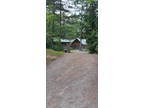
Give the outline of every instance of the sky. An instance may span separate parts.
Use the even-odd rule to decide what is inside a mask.
[[[74,1],[66,0],[61,0],[65,3],[63,4],[66,4],[64,8],[69,10],[70,12],[67,14],[70,15],[75,14],[79,14],[79,11],[75,6],[73,2]],[[75,7],[73,8],[69,8],[69,6]]]

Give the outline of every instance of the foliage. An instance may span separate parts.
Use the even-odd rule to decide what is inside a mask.
[[[62,45],[61,47],[60,41],[58,42],[53,42],[53,39],[56,38],[62,38],[71,39],[76,37],[77,35],[78,24],[77,21],[75,21],[72,17],[67,15],[67,13],[70,11],[64,8],[64,6],[65,5],[62,1],[58,0],[47,0],[47,5],[46,22],[46,33],[47,31],[46,40],[46,47],[48,48],[52,48],[56,50],[63,50]]]
[[[55,37],[56,38],[60,40],[60,38],[70,39],[79,38],[84,38],[87,40],[89,52],[92,53],[98,53],[98,17],[97,13],[98,7],[98,1],[96,0],[55,0],[46,0],[47,2],[46,24],[46,29],[47,33],[46,38],[46,46],[47,48],[51,48],[57,50],[63,50],[62,46],[60,42],[61,41],[54,42]],[[71,9],[75,10],[75,14],[72,13]],[[66,2],[70,2],[67,4]]]
[[[98,43],[97,39],[98,41],[97,37],[98,38],[96,30],[95,32],[94,30],[88,38],[87,40],[88,46],[88,50],[89,48],[90,53],[98,53]]]
[[[82,5],[78,7],[80,11],[80,30],[79,35],[80,33],[81,38],[86,38],[88,44],[88,48],[90,53],[98,53],[98,14],[97,16],[98,11],[97,13],[98,7],[98,1],[96,0],[75,0],[74,2],[76,6],[78,5]]]
[[[98,5],[97,7],[97,1],[95,1],[91,0],[91,1],[87,9],[86,8],[86,13],[84,19],[86,23],[85,24],[85,34],[87,38],[88,46],[90,53],[98,53],[98,22],[97,9]]]

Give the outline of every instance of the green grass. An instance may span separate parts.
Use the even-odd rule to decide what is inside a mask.
[[[61,51],[57,51],[50,49],[46,49],[46,55],[59,56],[60,56],[64,54],[65,53]]]

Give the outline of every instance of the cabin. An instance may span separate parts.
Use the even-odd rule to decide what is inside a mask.
[[[65,48],[69,47],[73,49],[79,49],[81,47],[82,48],[86,48],[87,45],[86,40],[87,39],[83,39],[75,38],[77,39],[69,40],[65,39],[61,39],[62,46]]]
[[[71,48],[75,49],[79,49],[81,47],[82,48],[86,48],[87,43],[86,45],[86,39],[81,39],[81,41],[78,37],[77,39],[73,40],[70,45]]]

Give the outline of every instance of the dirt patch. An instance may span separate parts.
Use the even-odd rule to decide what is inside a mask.
[[[50,64],[51,63],[55,60],[65,54],[63,53],[65,52],[60,51],[56,51],[51,49],[46,49],[46,56],[47,54],[46,59],[46,64]]]
[[[47,74],[46,72],[47,80],[47,97],[47,108],[98,108],[98,59],[97,55],[86,54],[82,53],[68,53],[70,54],[66,54],[58,59],[52,62],[51,64],[47,65]]]
[[[46,63],[49,64],[53,61],[57,59],[57,56],[53,56],[49,55],[46,57]]]

